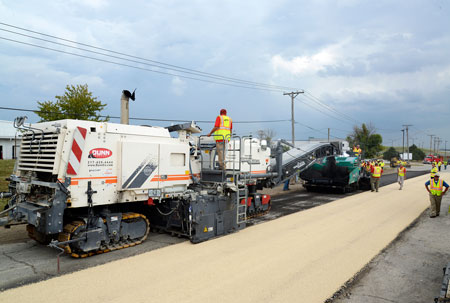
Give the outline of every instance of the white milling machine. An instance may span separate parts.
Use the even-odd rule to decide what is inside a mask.
[[[189,237],[193,243],[242,229],[248,217],[266,213],[270,207],[270,196],[255,193],[257,189],[277,183],[288,176],[289,172],[271,172],[271,152],[265,141],[250,137],[233,137],[227,147],[225,171],[216,169],[215,143],[212,137],[191,135],[202,132],[193,122],[164,128],[75,120],[63,120],[25,125],[24,119],[16,119],[15,124],[23,132],[20,153],[10,184],[9,201],[7,208],[8,217],[0,217],[0,225],[7,225],[13,222],[26,222],[29,235],[38,241],[62,247],[74,257],[82,257],[139,244],[147,238],[150,227]]]
[[[74,120],[64,120],[40,123],[26,126],[24,118],[17,118],[14,125],[22,131],[20,154],[13,174],[10,178],[9,192],[1,195],[11,197],[6,209],[1,212],[0,224],[6,227],[15,222],[25,222],[30,236],[40,242],[62,248],[74,257],[85,257],[139,244],[147,238],[152,223],[152,228],[187,237],[195,243],[242,229],[249,218],[267,213],[270,208],[270,196],[257,193],[257,189],[278,184],[314,163],[315,159],[336,153],[336,147],[329,143],[317,144],[307,151],[294,148],[284,154],[280,143],[273,156],[266,142],[252,137],[233,137],[227,146],[225,171],[217,170],[215,144],[213,137],[191,136],[202,131],[193,123],[180,124],[166,128]]]

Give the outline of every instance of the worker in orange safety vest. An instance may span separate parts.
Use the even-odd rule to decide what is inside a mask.
[[[379,187],[379,183],[383,170],[379,164],[380,163],[376,162],[371,171],[371,176],[370,180],[371,186],[371,191],[374,192],[374,191],[378,192]]]
[[[406,169],[401,162],[400,165],[398,169],[397,168],[398,178],[398,182],[400,186],[399,190],[402,190],[404,182],[404,181],[406,178]]]
[[[218,156],[218,164],[220,169],[223,170],[226,168],[224,161],[226,154],[226,144],[230,140],[231,136],[232,128],[232,120],[227,114],[226,109],[221,109],[220,114],[216,119],[214,127],[207,136],[214,134],[214,138],[216,142],[216,152]]]

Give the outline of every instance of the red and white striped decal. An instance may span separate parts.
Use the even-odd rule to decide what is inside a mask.
[[[86,129],[81,127],[77,127],[74,132],[74,136],[67,169],[67,174],[72,175],[77,175],[79,171],[81,159],[85,142],[87,131]]]

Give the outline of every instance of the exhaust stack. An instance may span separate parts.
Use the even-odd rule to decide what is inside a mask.
[[[131,92],[127,90],[123,90],[122,92],[121,101],[121,114],[120,123],[123,124],[129,124],[129,99],[133,100],[134,102],[135,98],[135,89],[132,94]]]

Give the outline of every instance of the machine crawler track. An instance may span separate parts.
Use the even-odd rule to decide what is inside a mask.
[[[145,234],[143,236],[136,239],[127,239],[125,240],[121,239],[120,241],[111,243],[102,243],[101,248],[95,251],[91,251],[87,252],[78,250],[69,245],[62,246],[67,254],[69,254],[75,258],[84,258],[99,254],[105,253],[116,250],[130,247],[141,244],[147,237],[149,233],[150,229],[150,224],[148,220],[144,215],[137,213],[124,213],[122,216],[122,221],[126,221],[129,223],[139,220],[144,220],[147,226]],[[85,227],[85,222],[81,220],[76,220],[69,223],[64,226],[64,232],[60,233],[58,238],[59,242],[63,242],[71,240],[77,231],[81,228]]]

